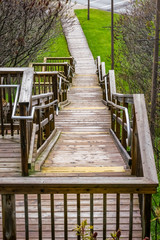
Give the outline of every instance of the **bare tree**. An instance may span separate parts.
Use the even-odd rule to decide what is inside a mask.
[[[151,92],[151,88],[152,66],[153,59],[154,37],[154,29],[155,11],[156,7],[155,0],[141,0],[137,1],[133,1],[130,7],[126,13],[120,16],[116,24],[115,31],[115,40],[118,46],[115,52],[115,61],[116,65],[115,68],[118,73],[118,77],[121,82],[122,87],[126,88],[126,81],[128,86],[127,91],[134,92],[144,93],[147,100],[149,107]]]
[[[34,58],[38,51],[44,47],[45,43],[49,40],[51,36],[56,37],[60,30],[61,26],[61,18],[66,18],[66,10],[69,6],[67,5],[68,1],[52,0],[0,0],[0,66],[20,66],[25,65]]]

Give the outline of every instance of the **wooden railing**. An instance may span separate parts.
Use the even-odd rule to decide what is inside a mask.
[[[144,96],[143,94],[122,94],[116,93],[116,89],[115,78],[114,70],[110,70],[106,76],[105,67],[105,63],[100,61],[100,56],[97,59],[97,71],[99,82],[102,88],[103,96],[103,103],[107,105],[111,111],[111,127],[110,131],[117,145],[120,150],[123,157],[126,162],[131,169],[131,173],[133,176],[142,177],[146,180],[153,182],[158,185],[157,173],[156,170],[153,151],[149,126],[147,113]],[[148,209],[148,214],[147,221],[150,222],[151,210],[151,195],[147,195]],[[143,202],[144,200],[141,194],[139,196],[140,205],[141,209],[142,221],[144,221],[143,214],[144,209],[143,206]],[[150,231],[150,227],[148,223],[148,234]],[[146,235],[149,237],[149,234]]]
[[[34,71],[37,72],[50,72],[57,71],[63,75],[66,79],[67,80],[71,83],[72,83],[72,79],[74,72],[74,70],[72,66],[67,62],[55,62],[51,63],[30,63],[29,67],[34,67]]]
[[[38,89],[39,95],[32,96],[32,92],[34,91],[33,84],[35,78],[33,68],[1,68],[0,71],[1,80],[0,89],[1,92],[0,97],[0,109],[1,115],[0,126],[1,136],[8,135],[20,134],[21,156],[22,176],[28,176],[28,166],[34,163],[35,159],[40,155],[53,136],[55,132],[54,105],[57,105],[58,110],[58,93],[57,82],[53,80],[49,86],[51,90],[49,93],[47,88],[47,93],[43,94],[44,90],[44,86],[38,85]]]
[[[0,191],[2,198],[3,236],[9,236],[8,238],[4,237],[4,239],[16,239],[16,231],[17,233],[16,227],[18,223],[18,215],[16,219],[16,209],[18,212],[18,206],[15,199],[19,199],[19,194],[24,196],[20,197],[21,201],[21,211],[23,207],[24,216],[23,220],[25,239],[28,239],[30,229],[31,225],[29,225],[29,217],[31,206],[34,201],[34,209],[32,211],[37,220],[36,221],[37,226],[34,231],[37,231],[37,239],[42,239],[43,227],[42,220],[44,221],[47,215],[48,225],[48,239],[56,239],[57,226],[61,225],[60,238],[69,239],[70,233],[76,239],[76,233],[72,233],[72,228],[74,228],[76,224],[79,224],[84,217],[84,209],[87,214],[88,224],[93,225],[95,232],[97,224],[101,226],[102,239],[106,240],[110,233],[119,229],[121,222],[121,210],[120,206],[121,202],[127,199],[126,207],[130,213],[128,216],[128,224],[126,223],[124,233],[122,230],[122,235],[127,234],[126,238],[130,240],[132,239],[134,224],[133,207],[134,209],[133,201],[137,200],[137,194],[140,194],[143,200],[142,202],[143,214],[143,224],[141,232],[143,231],[143,236],[150,236],[150,199],[150,195],[156,191],[157,184],[147,179],[136,177],[85,177],[74,178],[66,177],[38,178],[33,177],[23,178],[5,178],[1,180],[0,187]],[[112,231],[108,229],[108,221],[112,221]],[[108,217],[108,211],[113,211],[112,216]],[[98,210],[95,207],[98,199]],[[112,207],[110,204],[110,194],[112,201]],[[96,216],[97,210],[99,213],[98,218]],[[45,199],[45,203],[42,204],[43,199]],[[85,207],[83,204],[85,199]],[[45,217],[43,215],[45,210]]]
[[[75,61],[73,57],[44,57],[44,63],[48,63],[59,62],[68,62],[73,69],[74,73],[75,71]]]
[[[11,115],[12,115],[13,103],[15,99],[17,91],[19,91],[19,89],[18,87],[22,80],[22,70],[16,72],[15,71],[7,73],[5,72],[7,71],[1,72],[0,79],[0,133],[3,137],[5,135],[9,135],[13,136],[15,131],[17,130],[18,133],[19,129],[19,125],[12,120]],[[8,85],[9,83],[10,87],[8,88],[4,85]]]
[[[58,102],[65,105],[67,102],[67,95],[71,80],[74,73],[74,61],[72,57],[68,58],[55,58],[50,60],[56,63],[32,63],[30,68],[4,68],[0,69],[0,133],[2,136],[9,134],[12,136],[20,133],[21,150],[22,172],[22,176],[28,176],[28,167],[34,166],[37,159],[48,144],[56,132],[54,116],[54,111],[58,112]]]
[[[34,73],[33,92],[34,95],[44,93],[50,92],[54,92],[54,99],[58,99],[58,103],[63,103],[68,100],[67,99],[68,90],[70,86],[70,82],[67,80],[65,76],[60,73],[56,71],[52,72],[36,72]]]

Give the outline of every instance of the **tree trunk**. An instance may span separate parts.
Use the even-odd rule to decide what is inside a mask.
[[[160,23],[159,25],[160,17],[160,0],[157,0],[156,7],[156,24],[155,35],[154,52],[153,66],[152,79],[151,99],[151,109],[150,118],[151,122],[150,127],[152,138],[153,140],[155,129],[155,125],[156,111],[157,93],[157,85],[158,79],[157,81],[158,73],[158,66],[159,48],[159,37]]]

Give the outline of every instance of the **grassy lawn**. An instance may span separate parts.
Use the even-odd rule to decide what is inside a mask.
[[[60,35],[55,39],[51,39],[47,45],[48,45],[46,51],[40,51],[34,62],[43,62],[44,57],[69,57],[70,55],[67,44],[65,37],[63,33],[63,30]]]
[[[98,57],[96,56],[101,56],[101,61],[105,61],[106,67],[106,71],[107,71],[112,68],[111,67],[111,62],[110,58],[111,54],[111,15],[109,12],[93,9],[90,10],[90,20],[87,20],[87,9],[82,9],[84,10],[75,10],[75,14],[76,14],[79,20],[83,30],[86,37],[94,58]],[[115,19],[119,16],[116,14],[114,15]]]

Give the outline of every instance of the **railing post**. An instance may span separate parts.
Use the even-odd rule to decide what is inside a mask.
[[[143,208],[143,238],[147,237],[150,238],[150,233],[151,229],[150,231],[151,223],[151,205],[152,195],[150,194],[146,194],[144,195]]]
[[[27,120],[22,120],[21,118],[20,123],[20,128],[21,144],[21,155],[22,171],[22,176],[28,176],[28,146],[29,148],[28,143],[29,145],[28,140],[28,133],[27,124]],[[27,105],[23,103],[19,103],[20,109],[20,115],[23,116],[27,116]]]
[[[69,80],[68,77],[68,64],[65,64],[64,67],[64,75],[66,76],[67,80]]]
[[[3,227],[3,240],[16,240],[16,219],[15,202],[15,195],[13,194],[5,194],[7,195],[2,195],[2,209]]]
[[[133,117],[133,126],[132,141],[131,155],[132,161],[132,175],[136,175],[137,162],[138,154],[138,139],[137,128],[135,114],[135,109],[132,111],[134,112]]]
[[[45,118],[48,118],[48,122],[45,127],[45,131],[46,139],[49,137],[50,133],[50,107],[47,107],[45,110]],[[48,98],[47,105],[49,102],[49,96]]]
[[[127,133],[125,129],[124,128],[126,122],[126,118],[124,110],[123,112],[123,117],[122,121],[123,119],[122,126],[122,145],[126,150],[126,143]],[[123,98],[123,107],[124,107],[128,108],[128,104],[126,103],[125,102],[125,98]]]
[[[116,135],[119,140],[120,138],[120,125],[118,121],[118,119],[120,116],[120,111],[118,108],[116,111]],[[117,100],[117,105],[120,105],[120,103],[118,99]]]
[[[52,80],[52,90],[54,94],[54,100],[59,99],[58,96],[58,86],[57,75],[53,75]]]
[[[39,127],[38,132],[38,146],[37,144],[38,148],[41,146],[42,142],[42,136],[41,121],[41,111],[42,110],[38,109],[36,111],[36,123],[37,123]],[[40,101],[38,98],[38,105],[40,105]]]

